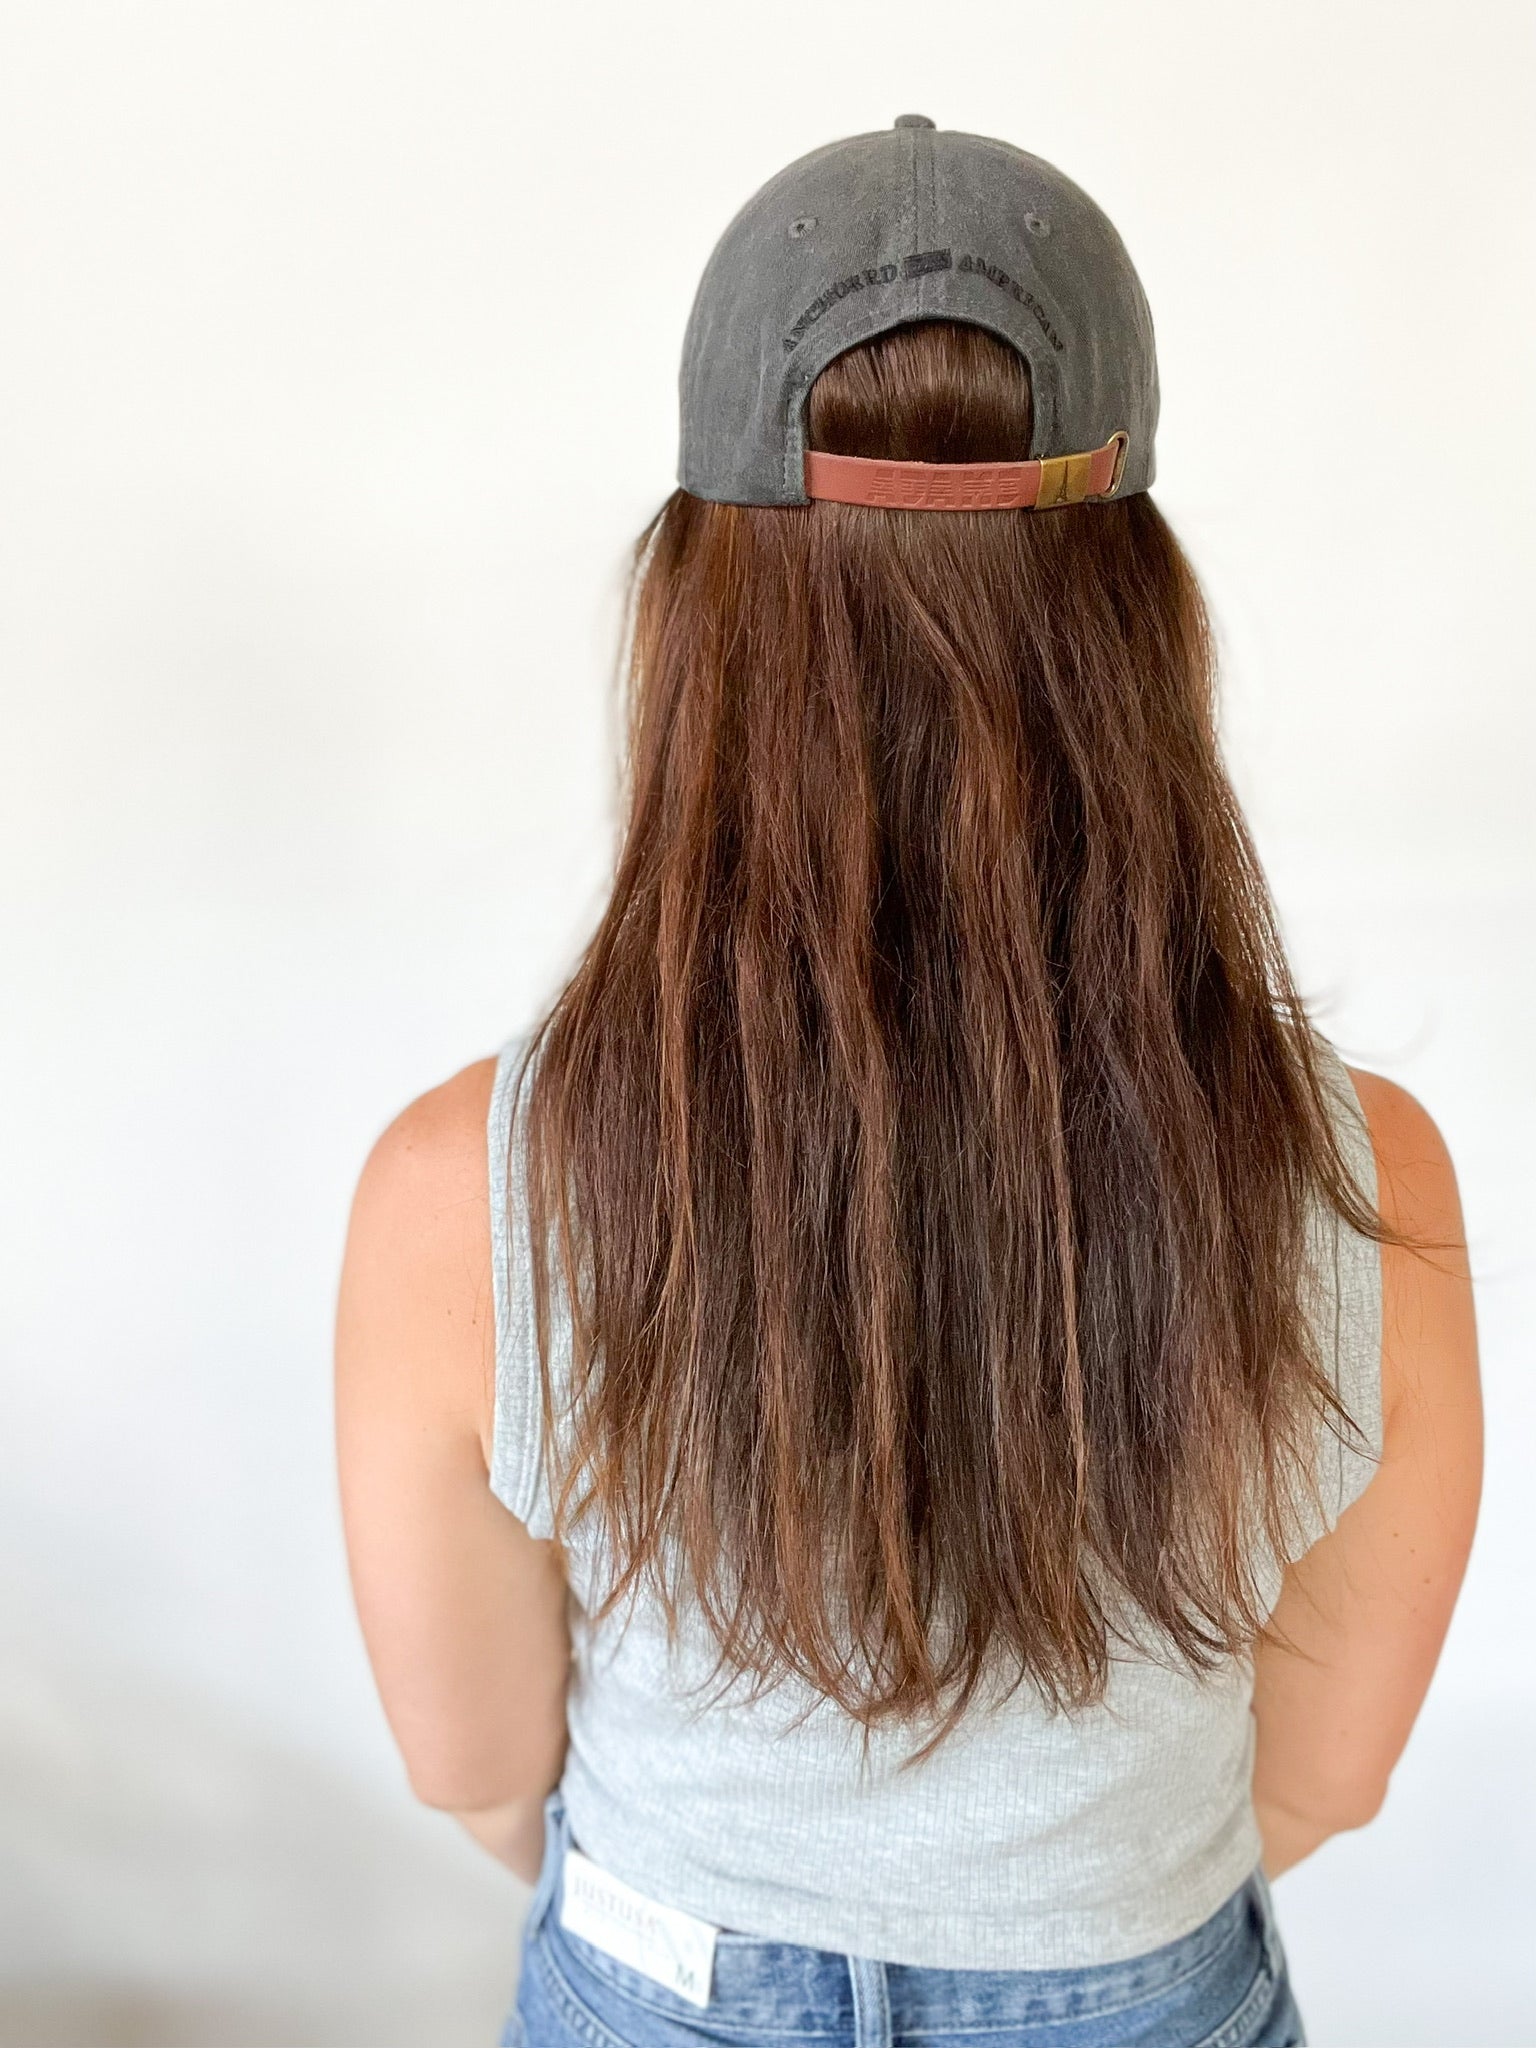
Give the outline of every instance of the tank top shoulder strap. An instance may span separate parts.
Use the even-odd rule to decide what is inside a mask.
[[[1382,1447],[1381,1378],[1382,1285],[1380,1247],[1320,1204],[1313,1213],[1309,1237],[1308,1308],[1322,1366],[1357,1427],[1358,1434],[1323,1424],[1319,1444],[1319,1476],[1324,1525],[1309,1532],[1315,1537],[1327,1533],[1367,1485],[1379,1463]],[[1375,1158],[1368,1124],[1349,1071],[1333,1046],[1319,1035],[1316,1040],[1343,1160],[1360,1192],[1373,1204],[1378,1196]]]
[[[553,1535],[550,1491],[544,1453],[541,1382],[534,1313],[532,1249],[527,1217],[525,1160],[526,1040],[516,1037],[500,1048],[488,1118],[492,1274],[495,1335],[495,1395],[490,1484],[493,1494],[537,1537]]]

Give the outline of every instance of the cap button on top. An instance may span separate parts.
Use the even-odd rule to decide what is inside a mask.
[[[894,127],[898,129],[908,128],[933,129],[936,125],[933,120],[926,116],[914,113],[904,113],[896,117]]]

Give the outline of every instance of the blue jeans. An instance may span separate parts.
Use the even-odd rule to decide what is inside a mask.
[[[722,1930],[716,1942],[711,2002],[701,2009],[559,1925],[560,1873],[571,1835],[559,1792],[546,1801],[544,1862],[525,1923],[521,1977],[499,2048],[778,2048],[1046,2048],[1295,2048],[1306,2039],[1292,1995],[1268,1887],[1259,1868],[1200,1928],[1129,1961],[1074,1969],[1005,1971],[928,1968],[876,1961]]]

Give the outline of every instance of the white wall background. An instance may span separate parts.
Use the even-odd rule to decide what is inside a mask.
[[[525,1024],[569,960],[600,897],[611,824],[609,677],[624,549],[673,481],[676,359],[697,272],[735,206],[792,155],[908,111],[1014,140],[1062,164],[1109,209],[1142,271],[1158,326],[1164,393],[1158,495],[1203,574],[1227,648],[1229,748],[1307,985],[1344,1050],[1420,1092],[1459,1160],[1480,1286],[1490,1441],[1485,1521],[1440,1676],[1383,1818],[1286,1879],[1278,1892],[1300,1996],[1319,2045],[1536,2042],[1524,1955],[1533,1897],[1532,1318],[1533,707],[1533,28],[1527,0],[946,0],[783,0],[771,9],[689,0],[537,7],[414,0],[12,0],[0,6],[0,890],[4,1415],[0,1462],[0,2042],[489,2042],[512,1981],[522,1891],[441,1819],[411,1810],[373,1697],[346,1591],[330,1445],[329,1324],[347,1200],[367,1144],[401,1103]]]

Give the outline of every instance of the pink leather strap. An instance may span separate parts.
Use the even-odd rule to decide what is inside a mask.
[[[1091,452],[1029,461],[955,464],[895,461],[807,451],[803,468],[807,497],[857,505],[913,509],[1040,509],[1112,495],[1119,481],[1128,436],[1118,431],[1102,448]]]

